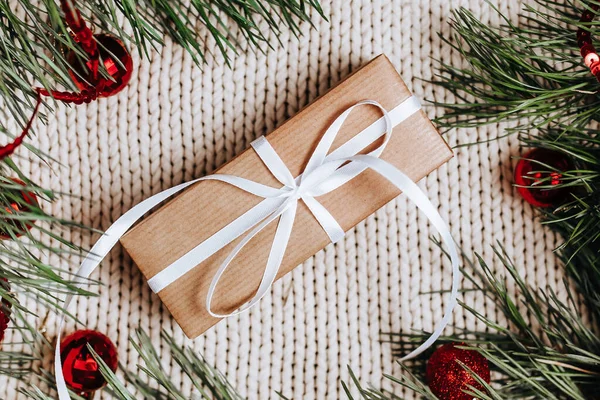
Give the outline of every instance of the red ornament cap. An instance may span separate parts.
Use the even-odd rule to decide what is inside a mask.
[[[426,368],[426,378],[431,391],[441,400],[473,400],[473,396],[467,394],[462,390],[469,390],[469,386],[482,390],[484,389],[471,374],[457,362],[458,360],[468,367],[477,375],[486,382],[490,383],[490,371],[487,359],[478,352],[474,350],[462,349],[457,346],[465,346],[464,342],[461,344],[449,343],[440,347],[433,353],[428,361]]]
[[[67,55],[67,60],[74,70],[69,72],[72,79],[82,91],[97,91],[98,96],[103,97],[108,97],[117,93],[123,89],[128,83],[131,77],[133,70],[133,62],[130,54],[121,40],[109,34],[99,34],[94,36],[98,44],[99,54],[105,69],[113,80],[106,78],[98,68],[94,69],[93,60],[90,58],[84,66],[73,51]]]
[[[115,346],[108,337],[98,332],[91,330],[79,330],[66,337],[62,342],[60,347],[60,351],[64,376],[67,385],[75,391],[86,393],[96,391],[104,386],[106,382],[100,371],[97,363],[88,349],[87,345],[88,343],[113,372],[116,371],[118,363],[117,351]]]
[[[15,196],[21,196],[22,200],[21,202],[13,201],[8,204],[3,204],[4,213],[13,214],[28,212],[32,210],[26,205],[30,205],[34,207],[39,207],[37,196],[32,192],[14,190]],[[30,229],[31,225],[15,219],[7,218],[3,218],[4,225],[10,225],[10,228],[16,237],[21,236],[25,231]],[[0,227],[0,239],[10,239],[11,235]],[[12,181],[17,184],[22,186],[26,186],[25,182],[17,178],[11,178]]]
[[[524,155],[518,162],[515,168],[514,177],[515,182],[518,191],[525,200],[530,204],[536,207],[550,207],[558,205],[564,202],[571,191],[567,188],[548,188],[548,186],[557,186],[563,182],[562,171],[568,171],[571,167],[571,163],[568,157],[564,154],[560,152],[541,148],[535,148]],[[535,187],[540,186],[544,188]]]

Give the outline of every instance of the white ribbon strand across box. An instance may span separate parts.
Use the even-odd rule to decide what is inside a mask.
[[[218,180],[265,199],[240,216],[147,281],[150,287],[156,294],[176,281],[212,255],[238,238],[244,236],[225,259],[213,277],[206,297],[206,309],[213,316],[223,318],[243,312],[254,306],[269,292],[281,265],[292,231],[298,202],[302,200],[334,244],[344,237],[344,232],[337,221],[316,198],[332,191],[348,182],[369,168],[381,175],[403,192],[426,216],[441,236],[450,257],[452,268],[452,286],[444,314],[429,338],[401,360],[417,356],[435,342],[449,322],[456,304],[460,277],[458,252],[449,229],[435,207],[416,183],[393,165],[379,158],[391,138],[393,129],[422,108],[416,97],[411,96],[389,112],[374,100],[361,101],[348,108],[336,118],[323,135],[300,177],[294,177],[264,135],[252,143],[253,148],[271,173],[283,186],[276,188],[233,175],[214,174],[181,184],[150,197],[132,208],[117,220],[96,243],[82,263],[76,274],[76,285],[81,287],[108,253],[135,222],[160,203],[191,185],[206,180]],[[230,314],[218,314],[211,309],[212,298],[221,277],[237,254],[264,228],[278,219],[277,228],[260,284],[253,298]],[[337,149],[329,153],[335,138],[349,114],[356,108],[361,106],[377,107],[383,116]],[[60,355],[61,332],[66,318],[64,314],[59,319],[58,334],[55,351],[55,372],[59,400],[71,399],[62,371]],[[383,142],[367,154],[359,153],[383,137]],[[73,296],[68,294],[63,305],[65,310],[70,306]]]

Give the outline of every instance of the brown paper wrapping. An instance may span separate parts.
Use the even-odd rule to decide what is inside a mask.
[[[121,242],[147,279],[152,277],[233,220],[260,202],[261,199],[221,182],[203,180],[172,200],[135,227],[122,238]],[[369,99],[375,100],[390,110],[412,95],[386,56],[380,55],[271,133],[267,138],[295,177],[300,174],[319,140],[327,128],[342,111],[360,100]],[[392,137],[381,158],[393,164],[417,182],[452,157],[451,150],[421,110],[395,128]],[[237,239],[158,294],[188,337],[195,338],[219,321],[208,314],[205,307],[206,294],[214,274],[236,243]],[[374,171],[367,170],[335,191],[317,198],[336,219],[346,232],[398,195],[398,189]],[[270,249],[276,225],[273,223],[253,239],[236,258],[222,278],[213,300],[213,309],[218,312],[232,311],[247,301],[254,295],[259,284]],[[329,238],[301,200],[300,200],[292,234],[277,279],[284,275],[329,244]],[[239,176],[279,188],[279,184],[250,147],[216,172]],[[336,148],[382,116],[375,107],[364,106],[353,111],[342,128],[332,148]]]

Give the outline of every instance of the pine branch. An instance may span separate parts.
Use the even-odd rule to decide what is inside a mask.
[[[131,337],[131,343],[145,364],[138,366],[140,372],[150,379],[150,383],[136,371],[132,371],[123,366],[121,368],[125,374],[127,382],[131,384],[144,399],[174,399],[185,400],[189,398],[173,384],[168,373],[164,369],[161,358],[158,353],[155,346],[145,332],[137,329],[135,337]],[[211,366],[191,348],[178,345],[172,337],[164,331],[161,335],[163,343],[168,346],[172,358],[179,366],[186,376],[192,383],[195,389],[194,397],[209,400],[239,400],[243,399],[221,373]],[[112,394],[118,399],[129,400],[136,398],[124,385],[114,373],[104,366],[101,371],[107,381]]]
[[[586,128],[599,114],[598,83],[583,64],[579,54],[575,35],[583,9],[589,6],[567,1],[563,4],[540,1],[538,9],[526,6],[522,25],[516,25],[505,19],[502,26],[496,27],[482,23],[466,9],[456,10],[452,23],[454,34],[451,40],[442,38],[468,62],[465,69],[441,63],[437,84],[454,93],[457,103],[442,104],[448,111],[436,122],[447,128],[479,126],[500,121],[513,120],[519,124],[507,133],[519,132],[524,143],[529,146],[548,148],[568,154],[573,160],[573,169],[562,172],[562,185],[540,185],[549,190],[570,190],[571,198],[555,209],[541,210],[546,223],[565,237],[565,243],[557,250],[588,309],[581,309],[575,301],[568,282],[564,282],[569,301],[564,304],[552,290],[535,290],[525,283],[501,247],[494,251],[518,289],[516,297],[509,296],[504,278],[496,276],[480,256],[463,271],[469,281],[496,304],[509,323],[500,324],[465,303],[460,304],[487,327],[486,331],[464,331],[446,339],[480,346],[478,351],[486,357],[497,373],[493,386],[486,386],[486,393],[478,393],[478,397],[488,399],[592,399],[600,382],[600,340],[599,333],[600,277],[599,259],[600,217],[597,207],[600,203],[600,153],[597,131]],[[413,375],[404,374],[401,378],[389,377],[392,381],[418,392],[423,388],[426,354],[409,365]],[[402,355],[424,339],[423,335],[391,334],[391,340]],[[581,317],[586,311],[592,314],[591,325],[586,325]],[[589,24],[585,26],[595,37],[597,28]],[[539,170],[548,171],[548,166],[541,165]]]
[[[152,48],[161,44],[165,34],[189,51],[196,63],[200,64],[206,60],[207,43],[201,30],[196,27],[197,20],[202,24],[228,63],[231,51],[235,52],[239,46],[234,31],[238,31],[251,47],[261,49],[270,45],[267,30],[278,33],[283,29],[289,29],[293,35],[301,35],[303,30],[298,21],[310,21],[310,8],[324,18],[321,7],[316,0],[195,0],[188,2],[181,0],[146,0],[139,2],[128,0],[94,0],[73,2],[80,9],[84,19],[95,28],[95,32],[111,32],[130,44],[139,48],[141,53],[148,55]],[[69,75],[74,69],[67,59],[67,53],[77,54],[80,62],[86,62],[87,56],[70,35],[61,10],[54,0],[44,0],[39,5],[28,0],[18,0],[16,4],[0,3],[0,35],[5,39],[0,42],[0,96],[11,114],[23,127],[31,114],[34,95],[33,86],[38,85],[50,89],[62,86],[70,91],[78,91]],[[128,35],[119,19],[123,15],[134,33]],[[22,20],[19,15],[24,12],[28,18]],[[267,31],[260,28],[264,21]],[[6,131],[2,123],[0,130]]]
[[[110,386],[112,391],[116,397],[126,400],[135,400],[135,397],[130,393],[122,382],[115,377],[113,372],[107,365],[104,361],[96,352],[92,346],[89,343],[87,346],[90,353],[96,361],[98,363],[99,369],[103,376],[111,378],[106,382],[110,382]]]
[[[83,250],[61,237],[60,230],[64,228],[83,228],[79,224],[49,215],[43,211],[44,203],[53,201],[58,195],[50,190],[41,188],[22,174],[11,158],[4,158],[0,163],[0,232],[9,239],[0,241],[0,278],[7,278],[11,286],[10,293],[0,287],[0,295],[12,304],[11,325],[28,349],[23,353],[0,351],[0,372],[24,379],[35,361],[41,358],[40,350],[49,344],[38,331],[39,326],[30,324],[31,312],[20,304],[27,297],[34,298],[43,308],[73,316],[61,307],[63,296],[70,293],[85,296],[94,295],[91,291],[77,288],[68,269],[61,266],[51,266],[41,260],[40,255],[53,254],[66,261],[71,256],[84,254]],[[236,28],[251,46],[261,48],[268,43],[267,32],[260,28],[262,23],[266,23],[267,30],[277,32],[285,27],[295,35],[303,33],[298,21],[310,21],[310,8],[323,15],[319,3],[314,0],[215,0],[169,1],[94,0],[75,2],[87,23],[95,27],[95,32],[111,32],[138,48],[147,56],[153,47],[161,44],[166,33],[190,52],[197,64],[205,60],[207,45],[202,31],[196,28],[197,21],[203,24],[226,60],[239,44],[235,41]],[[18,133],[6,130],[11,117],[22,128],[30,119],[36,96],[33,89],[37,85],[49,89],[62,88],[69,91],[78,91],[69,74],[74,69],[67,59],[69,53],[76,54],[81,64],[89,58],[71,36],[62,11],[54,0],[44,0],[32,3],[28,0],[0,3],[0,86],[0,97],[5,114],[0,123],[0,132],[13,139]],[[31,191],[39,198],[41,205],[24,204],[19,190]],[[24,144],[33,154],[45,161],[57,161],[25,142]],[[119,20],[123,15],[133,34],[128,35]],[[32,396],[43,396],[38,388],[28,388],[27,393]],[[28,207],[24,212],[12,212],[11,204]],[[12,177],[19,177],[27,186],[23,188],[12,181]],[[4,349],[10,349],[14,343],[4,343]],[[45,105],[50,109],[52,101]],[[49,245],[53,241],[59,245]]]
[[[423,382],[408,369],[401,364],[402,374],[398,377],[384,374],[384,378],[389,380],[395,384],[402,386],[421,396],[422,399],[431,400],[437,400],[437,397],[432,393],[424,382]],[[349,369],[349,372],[353,386],[357,388],[361,399],[368,400],[401,400],[402,398],[389,391],[377,389],[373,387],[365,388],[362,385],[351,369]],[[342,386],[346,395],[349,400],[355,400],[351,393],[350,386],[344,382],[342,382]]]
[[[30,388],[21,389],[20,392],[25,395],[30,399],[35,400],[54,400],[37,387],[33,386],[34,387]]]
[[[503,20],[503,24],[498,27],[481,22],[469,10],[462,8],[454,11],[451,23],[453,34],[451,38],[441,37],[445,43],[460,54],[467,64],[466,68],[454,66],[441,61],[435,84],[442,86],[456,97],[456,103],[435,103],[448,111],[436,121],[442,128],[473,127],[501,121],[525,121],[527,128],[543,127],[560,121],[566,125],[585,126],[600,114],[600,100],[597,81],[589,72],[579,54],[576,39],[576,32],[583,7],[581,3],[568,0],[562,4],[541,0],[537,0],[538,9],[526,6],[522,17],[524,24],[516,25],[505,19],[498,10],[488,3]],[[594,37],[600,30],[596,26],[587,26]]]
[[[527,146],[545,148],[565,153],[574,163],[569,171],[561,171],[561,185],[539,185],[545,190],[565,190],[571,193],[566,201],[556,207],[540,210],[546,225],[564,236],[565,242],[557,249],[596,318],[600,317],[600,224],[600,142],[598,131],[588,126],[600,116],[600,85],[584,64],[577,45],[576,32],[580,26],[597,38],[600,31],[598,24],[578,22],[584,10],[598,13],[589,8],[591,4],[600,5],[598,1],[576,2],[569,0],[564,3],[537,1],[538,7],[525,6],[521,25],[513,24],[494,9],[503,22],[501,26],[491,26],[478,20],[469,10],[461,9],[454,12],[452,22],[453,36],[443,40],[462,55],[468,67],[462,68],[442,63],[436,84],[445,88],[457,98],[453,104],[437,103],[448,110],[437,122],[443,127],[450,128],[479,126],[500,121],[515,120],[518,126],[507,129],[507,133],[519,133],[521,141]],[[549,171],[548,166],[540,165],[540,171]],[[575,259],[577,267],[571,265]]]
[[[521,140],[528,146],[550,149],[564,153],[570,157],[573,163],[571,170],[561,172],[562,177],[560,185],[548,186],[548,190],[565,190],[570,193],[565,203],[553,208],[540,210],[545,224],[563,236],[566,240],[557,250],[567,269],[583,296],[596,320],[600,320],[600,142],[597,130],[562,126],[541,129],[538,135],[522,135]],[[547,172],[547,168],[539,168]]]
[[[12,342],[4,341],[0,353],[0,374],[27,381],[35,363],[44,358],[43,350],[52,346],[40,332],[46,315],[35,315],[23,305],[27,297],[34,299],[46,313],[52,312],[63,313],[70,317],[74,317],[62,305],[63,297],[68,294],[91,296],[92,292],[75,286],[72,273],[63,268],[47,264],[39,257],[46,257],[48,253],[58,255],[60,260],[67,262],[67,256],[80,256],[85,251],[63,239],[59,234],[61,226],[79,228],[81,225],[53,217],[44,212],[43,208],[56,197],[55,193],[41,188],[26,178],[12,163],[8,162],[10,169],[0,166],[0,232],[4,238],[0,243],[0,279],[7,279],[0,284],[0,298],[10,305],[10,318],[9,329],[14,333]],[[5,177],[10,174],[9,170],[24,181],[25,186]],[[37,203],[30,202],[33,193],[37,199]],[[58,245],[49,245],[53,239]],[[13,351],[15,346],[23,351]],[[92,286],[98,284],[90,280]]]
[[[467,269],[463,271],[467,279],[475,283],[476,288],[495,301],[508,321],[507,325],[500,325],[466,304],[460,304],[488,327],[490,331],[466,331],[455,336],[442,338],[441,342],[464,342],[487,358],[496,374],[491,386],[475,376],[485,391],[469,388],[470,393],[482,399],[566,399],[583,400],[591,397],[600,383],[600,338],[596,333],[598,327],[588,328],[581,320],[582,311],[574,301],[567,282],[565,288],[571,301],[564,303],[551,291],[533,289],[523,281],[514,265],[500,247],[494,251],[510,277],[515,282],[519,292],[514,296],[509,295],[504,277],[495,274],[481,257],[477,257],[477,262],[466,260]],[[169,347],[171,355],[204,399],[241,399],[226,378],[211,367],[190,348],[181,347],[169,336],[163,333],[162,338]],[[131,341],[145,363],[139,369],[152,380],[150,384],[137,373],[125,370],[127,380],[144,398],[163,399],[185,399],[184,395],[172,384],[150,339],[143,331],[138,331],[137,337]],[[428,399],[437,399],[424,381],[426,360],[433,350],[429,351],[407,365],[401,364],[403,372],[400,376],[384,375],[391,382],[405,387]],[[357,377],[350,370],[351,384],[341,383],[348,398],[352,400],[351,386],[357,387],[361,400],[395,400],[401,398],[388,391],[363,387]],[[404,354],[424,340],[426,334],[391,334],[391,338],[397,352]],[[128,400],[135,398],[109,369],[101,369],[115,397]],[[534,324],[523,316],[530,315],[535,320]],[[536,331],[531,325],[540,326]]]
[[[484,398],[496,399],[588,399],[595,394],[600,383],[600,341],[598,325],[588,326],[580,319],[584,311],[575,302],[569,284],[565,281],[564,288],[568,295],[569,302],[563,303],[551,289],[534,289],[525,283],[514,265],[501,248],[495,248],[496,256],[504,267],[510,279],[514,281],[518,290],[514,297],[508,293],[505,277],[493,272],[483,259],[477,255],[477,263],[467,260],[468,267],[463,270],[463,274],[479,290],[494,301],[507,320],[507,324],[500,324],[465,303],[461,303],[462,307],[485,325],[489,330],[476,332],[465,330],[450,337],[441,338],[441,342],[463,342],[470,345],[488,359],[493,370],[497,373]],[[410,370],[399,377],[387,377],[393,382],[421,393],[425,387],[425,366],[432,349],[404,367]],[[426,338],[425,334],[390,334],[390,340],[394,346],[396,354],[404,354]]]

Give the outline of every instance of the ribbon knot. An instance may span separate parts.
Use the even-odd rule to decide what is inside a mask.
[[[252,307],[268,293],[277,275],[291,235],[299,201],[303,201],[334,244],[344,237],[344,230],[317,198],[334,190],[351,180],[368,168],[377,172],[398,188],[424,213],[441,236],[450,257],[452,265],[452,288],[443,317],[430,337],[415,350],[402,359],[407,359],[416,356],[433,344],[450,320],[457,301],[459,278],[459,257],[451,233],[435,207],[417,185],[408,177],[394,166],[379,158],[390,140],[393,128],[421,109],[416,97],[410,97],[389,112],[374,100],[364,100],[346,109],[328,128],[317,145],[301,175],[295,178],[265,137],[260,137],[251,144],[253,148],[270,172],[283,186],[276,188],[236,176],[221,174],[211,175],[178,185],[146,199],[128,211],[110,226],[89,252],[76,274],[75,284],[80,287],[129,228],[146,213],[165,200],[191,185],[204,180],[220,181],[262,198],[261,202],[228,224],[147,281],[149,285],[156,294],[176,281],[225,246],[242,237],[220,266],[213,278],[206,297],[206,309],[213,317],[225,317],[238,314]],[[248,243],[267,226],[277,220],[277,226],[267,261],[260,284],[253,298],[232,313],[221,314],[212,310],[211,303],[219,281],[231,262]],[[384,114],[381,118],[335,150],[330,152],[331,147],[346,118],[357,107],[366,105],[376,107]],[[60,400],[70,399],[63,374],[60,359],[60,334],[65,318],[64,313],[60,318],[55,355],[55,372]],[[360,153],[383,137],[382,142],[366,155]],[[68,295],[63,306],[66,311],[74,296]]]

